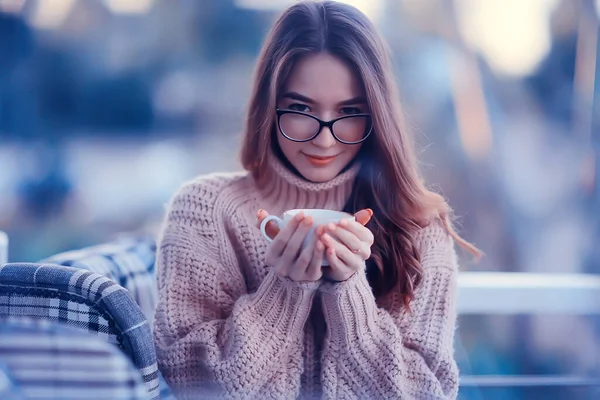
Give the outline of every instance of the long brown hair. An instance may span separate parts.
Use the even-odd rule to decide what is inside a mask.
[[[367,262],[369,281],[377,298],[397,289],[401,292],[404,304],[408,306],[422,278],[420,257],[414,241],[417,231],[438,218],[458,244],[478,257],[479,251],[455,233],[450,222],[451,209],[442,197],[426,188],[418,170],[413,139],[402,127],[400,106],[395,82],[391,73],[391,64],[387,47],[368,18],[354,7],[333,1],[308,1],[292,5],[279,17],[267,38],[258,60],[253,90],[251,97],[241,158],[244,166],[257,180],[264,173],[275,127],[275,112],[277,97],[298,57],[311,53],[326,52],[344,60],[357,71],[363,82],[372,116],[374,131],[361,150],[362,165],[346,208],[350,213],[365,208],[372,208],[374,215],[368,226],[376,236],[371,257]]]

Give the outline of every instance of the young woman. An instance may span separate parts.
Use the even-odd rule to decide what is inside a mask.
[[[397,95],[386,48],[371,22],[354,7],[330,1],[297,3],[284,12],[271,31],[259,58],[241,155],[246,173],[203,176],[183,186],[172,200],[159,242],[158,261],[159,304],[156,315],[155,334],[160,369],[179,398],[309,398],[402,399],[456,398],[458,388],[458,371],[453,356],[457,263],[452,239],[475,254],[477,250],[454,233],[449,222],[449,208],[442,197],[427,190],[418,172],[412,141],[401,125]],[[256,227],[257,220],[297,208],[321,208],[356,213],[357,220],[319,226],[312,242],[304,248],[300,246],[314,221],[300,213],[268,243]]]

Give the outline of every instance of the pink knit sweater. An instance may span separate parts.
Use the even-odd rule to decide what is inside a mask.
[[[158,263],[159,302],[155,320],[155,338],[160,369],[180,399],[204,398],[277,399],[312,398],[339,399],[448,399],[457,397],[458,370],[453,357],[453,339],[456,317],[456,285],[457,263],[452,240],[438,223],[421,230],[416,238],[425,276],[407,313],[397,293],[376,302],[363,270],[344,283],[298,283],[277,276],[264,263],[267,243],[255,227],[257,209],[262,208],[275,215],[292,208],[314,208],[341,209],[350,193],[358,167],[350,169],[329,182],[321,184],[310,183],[297,177],[272,156],[270,163],[272,172],[261,189],[249,174],[213,175],[199,178],[183,186],[172,200],[159,242]]]

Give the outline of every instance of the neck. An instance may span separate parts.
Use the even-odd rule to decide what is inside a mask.
[[[257,183],[264,206],[260,206],[272,214],[281,215],[285,210],[303,208],[314,208],[336,210],[342,210],[351,193],[355,178],[361,166],[357,163],[348,168],[330,181],[319,183],[311,182],[290,171],[274,153],[269,153],[265,173],[258,179]]]

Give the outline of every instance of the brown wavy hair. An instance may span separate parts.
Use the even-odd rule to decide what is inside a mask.
[[[393,290],[399,290],[407,308],[422,277],[420,258],[414,239],[418,230],[438,218],[457,243],[477,257],[480,251],[456,234],[450,220],[451,210],[444,198],[426,188],[418,170],[413,139],[402,126],[399,98],[393,76],[388,48],[370,20],[355,7],[332,1],[308,1],[296,3],[283,12],[268,35],[258,60],[249,108],[241,157],[243,166],[259,181],[265,170],[267,154],[274,143],[276,100],[291,71],[295,61],[307,54],[325,52],[340,58],[357,71],[363,82],[373,121],[374,132],[360,150],[361,168],[345,210],[351,213],[363,208],[371,208],[375,213],[368,225],[375,237],[371,258],[367,262],[368,279],[376,297],[380,298]]]

